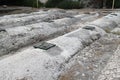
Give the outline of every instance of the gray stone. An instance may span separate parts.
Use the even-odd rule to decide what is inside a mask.
[[[95,30],[95,27],[90,26],[86,26],[82,28],[84,29],[91,30]]]
[[[40,49],[47,50],[56,46],[56,45],[49,43],[45,42],[41,42],[41,43],[35,45],[34,48],[39,48]]]
[[[112,30],[111,33],[120,35],[120,28],[116,28]]]
[[[119,26],[118,25],[114,20],[110,20],[103,17],[104,18],[101,18],[90,23],[92,25],[94,25],[101,28],[107,32],[109,32],[115,28]]]
[[[0,27],[0,32],[6,32],[6,30],[1,28]]]

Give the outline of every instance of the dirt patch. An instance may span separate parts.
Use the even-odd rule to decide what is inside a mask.
[[[2,6],[0,6],[0,16],[8,15],[13,14],[27,13],[29,13],[34,12],[39,10],[37,8],[25,7],[12,6],[8,6],[5,8]]]
[[[66,66],[65,64],[66,68],[64,70],[63,68],[63,73],[61,73],[61,75],[59,79],[60,80],[97,80],[97,79],[100,74],[100,73],[102,70],[106,65],[108,61],[111,57],[113,54],[114,56],[114,50],[115,52],[117,48],[120,43],[120,39],[117,35],[113,35],[109,34],[103,37],[99,40],[98,40],[78,53],[75,57],[71,59],[69,63]],[[82,69],[81,66],[77,66],[80,65],[82,65]]]

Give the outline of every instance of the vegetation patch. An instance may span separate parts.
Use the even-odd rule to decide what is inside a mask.
[[[50,8],[56,7],[56,8],[69,9],[77,9],[85,7],[84,6],[84,4],[80,1],[82,0],[74,0],[76,1],[70,0],[48,0],[46,4],[45,3],[45,7]]]
[[[0,5],[12,5],[23,6],[38,7],[54,8],[58,7],[56,8],[71,9],[75,9],[73,8],[78,9],[85,7],[98,8],[104,8],[102,7],[108,8],[112,8],[113,2],[113,0],[49,0],[44,4],[39,1],[41,0],[0,0]],[[120,0],[115,0],[114,8],[115,7],[116,8],[120,8]]]
[[[113,0],[107,0],[106,3],[107,8],[111,8],[112,6]],[[120,0],[115,0],[114,8],[115,7],[116,8],[120,8]]]
[[[0,3],[0,5],[10,5],[23,6],[36,7],[42,7],[43,6],[43,2],[42,4],[39,0],[1,0]]]
[[[53,8],[58,6],[62,1],[65,1],[63,0],[48,0],[45,5],[45,7],[49,8]]]
[[[78,1],[66,0],[62,1],[58,6],[58,8],[69,9],[77,9],[85,7],[84,6],[84,4],[82,2]]]
[[[23,0],[22,3],[24,6],[28,6],[35,7],[42,7],[43,5],[40,1],[36,0]]]

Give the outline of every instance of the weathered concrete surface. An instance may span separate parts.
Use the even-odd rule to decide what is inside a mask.
[[[5,19],[16,18],[20,18],[28,16],[35,15],[47,14],[45,11],[41,10],[37,12],[28,13],[30,14],[25,13],[17,14],[5,15],[1,17],[0,18],[1,19]]]
[[[29,14],[23,15],[25,14],[21,15],[23,14],[19,15],[16,15],[17,17],[10,15],[12,16],[7,16],[7,18],[5,17],[6,18],[2,17],[2,19],[0,21],[0,28],[6,28],[7,26],[7,28],[11,27],[22,26],[35,23],[44,22],[44,21],[49,22],[51,20],[58,19],[66,17],[72,16],[72,14],[69,14],[65,12],[62,12],[58,10],[59,11],[55,10],[49,10],[46,12],[42,12],[42,11]],[[15,18],[10,18],[13,17]]]
[[[112,13],[106,16],[94,21],[87,25],[89,25],[93,26],[91,25],[99,27],[106,31],[107,32],[111,32],[111,30],[113,30],[115,28],[119,27],[120,23],[119,24],[120,20],[120,13],[118,12],[114,12],[116,13]]]
[[[73,55],[81,49],[83,49],[86,45],[83,46],[83,44],[93,43],[91,41],[98,39],[100,34],[95,31],[90,31],[82,29],[79,29],[75,31],[49,41],[48,42],[56,45],[57,46],[46,51],[40,49],[36,49],[32,47],[26,49],[15,53],[15,55],[9,57],[4,59],[0,60],[0,75],[1,73],[0,78],[2,80],[9,80],[23,79],[24,77],[33,79],[34,80],[39,80],[37,79],[44,80],[56,80],[57,77],[59,72],[60,66],[60,65],[64,63]],[[96,38],[94,39],[93,40],[92,36],[96,36]],[[80,35],[77,35],[78,34]]]
[[[98,40],[96,41],[92,44],[81,51],[80,51],[72,58],[65,64],[63,64],[61,72],[62,71],[63,71],[59,77],[57,78],[60,80],[118,80],[120,79],[119,68],[119,55],[120,51],[119,50],[120,40],[119,29],[119,19],[120,17],[118,16],[120,13],[116,13],[113,14],[115,14],[115,18],[113,15],[110,19],[111,14],[107,16],[109,18],[106,18],[106,16],[102,18],[92,22],[91,23],[84,26],[83,29],[92,30],[90,31],[95,30],[96,27],[98,27],[102,29],[107,32],[108,32],[107,35],[105,35]],[[101,34],[102,36],[102,31],[99,31]],[[118,34],[116,35],[112,35],[114,34]],[[117,18],[116,15],[116,14],[117,14]],[[111,34],[112,32],[113,34]]]
[[[78,29],[62,36],[46,41],[46,42],[49,43],[56,45],[56,46],[51,48],[47,50],[45,50],[37,48],[33,48],[34,45],[30,45],[30,46],[17,51],[12,55],[8,57],[2,58],[0,61],[0,80],[58,80],[56,79],[65,80],[81,80],[79,79],[86,80],[97,80],[99,76],[100,71],[105,67],[105,65],[111,56],[117,48],[120,43],[120,35],[106,34],[108,28],[111,31],[119,27],[119,25],[115,20],[120,17],[115,17],[116,19],[114,20],[108,19],[104,17],[95,21],[91,22],[86,25],[82,26],[83,27],[79,26],[81,21],[85,21],[89,22],[89,19],[92,20],[98,16],[97,14],[92,15],[88,14],[82,14],[84,15],[67,16],[67,18],[66,18],[55,20],[48,22],[44,22],[23,26],[0,29],[1,44],[0,49],[2,53],[0,54],[10,53],[15,49],[27,44],[38,41],[42,38],[43,39],[46,37],[44,36],[48,37],[54,33],[56,35],[57,32],[63,32],[69,31],[70,27],[73,27],[77,25],[77,27],[81,27]]]
[[[112,30],[111,33],[120,35],[120,28],[116,28]]]
[[[103,37],[106,33],[105,30],[95,25],[87,24],[88,25],[84,25],[82,28],[84,29],[94,31],[92,30],[99,32]]]
[[[117,22],[115,23],[120,24],[120,12],[114,12],[116,13],[112,13],[104,17],[110,20],[114,20],[114,22]]]
[[[1,36],[0,37],[1,37],[0,42],[0,55],[8,54],[9,53],[14,50],[18,49],[22,47],[33,43],[38,42],[47,38],[52,37],[50,36],[55,36],[63,34],[68,32],[72,30],[69,29],[75,28],[74,24],[82,21],[86,21],[83,19],[84,17],[88,18],[90,17],[95,18],[99,16],[98,14],[94,15],[81,14],[81,15],[74,16],[73,18],[64,18],[56,20],[53,20],[53,22],[43,22],[29,25],[16,27],[8,28],[4,29],[6,30],[1,32],[3,33],[0,32]],[[84,20],[81,20],[82,19]],[[80,28],[80,25],[79,26]]]
[[[114,21],[103,18],[102,18],[100,19],[99,19],[91,23],[93,25],[99,26],[101,28],[108,32],[109,32],[114,29],[114,28],[118,26]]]

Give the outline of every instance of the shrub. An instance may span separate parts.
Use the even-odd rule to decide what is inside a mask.
[[[37,0],[6,0],[6,2],[5,0],[3,4],[10,5],[25,6],[36,7],[37,7]],[[44,5],[40,2],[38,2],[38,7],[40,7]]]
[[[73,8],[77,9],[82,8],[84,6],[81,2],[77,1],[67,0],[65,0],[61,2],[58,6],[59,8],[68,9],[75,9]]]
[[[20,0],[0,0],[0,4],[3,5],[21,5],[22,3],[22,1]]]
[[[39,1],[38,4],[38,6],[37,5],[37,0],[22,0],[22,5],[27,6],[35,7],[40,7],[44,5]]]
[[[116,0],[115,3],[115,8],[120,8],[120,0]]]
[[[64,0],[48,0],[45,5],[45,7],[50,8],[57,7],[58,4],[62,1]]]
[[[113,7],[117,8],[120,8],[120,0],[115,0],[115,6]],[[114,0],[107,0],[107,3],[106,4],[108,8],[111,8],[112,6],[112,1]]]
[[[50,8],[56,7],[66,9],[72,9],[77,8],[75,9],[82,8],[84,5],[79,1],[81,0],[76,1],[70,0],[48,0],[46,4],[45,3],[45,7]]]

